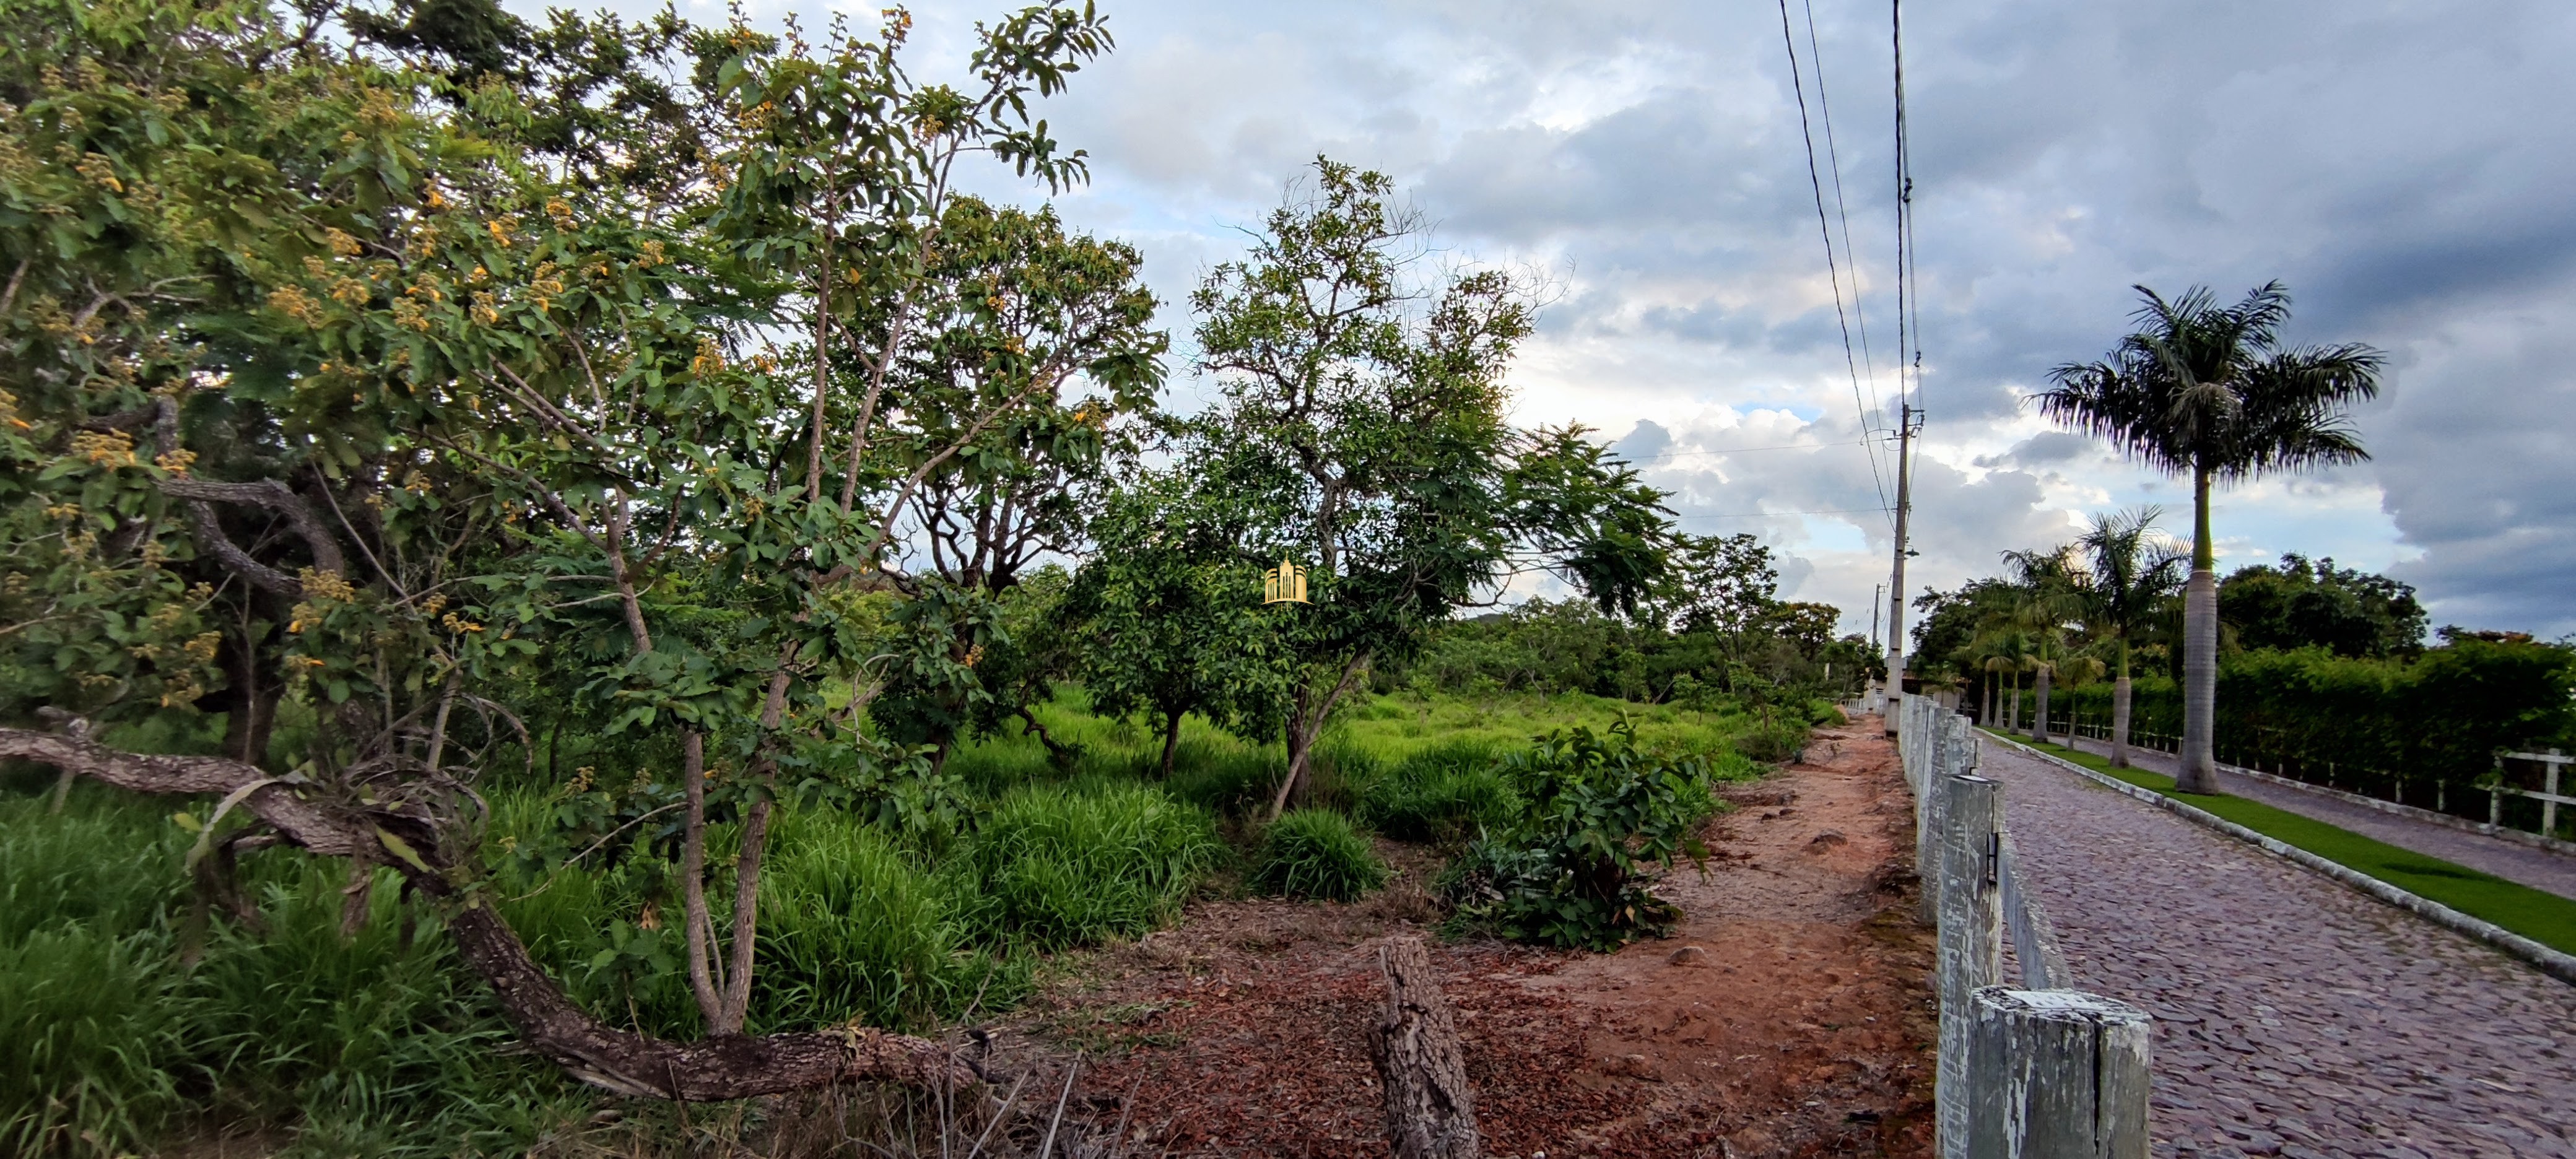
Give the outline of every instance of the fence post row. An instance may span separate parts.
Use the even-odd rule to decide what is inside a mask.
[[[2151,1018],[2133,1006],[2062,987],[2069,978],[2044,914],[2018,879],[1998,782],[1975,775],[1981,749],[1970,721],[1924,698],[1906,697],[1898,702],[1900,767],[1916,796],[1918,871],[1923,881],[1925,918],[1938,928],[1935,987],[1940,1003],[1935,1107],[1939,1154],[1945,1159],[2063,1156],[2081,1159],[2145,1159]],[[2003,984],[2001,947],[2007,928],[2013,938],[2022,986]]]

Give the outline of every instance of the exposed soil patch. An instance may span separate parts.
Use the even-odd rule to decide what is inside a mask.
[[[1487,1155],[1668,1156],[1927,1155],[1931,1061],[1930,936],[1910,920],[1911,805],[1874,719],[1817,734],[1802,763],[1727,794],[1737,808],[1711,823],[1708,872],[1676,871],[1659,890],[1687,915],[1674,936],[1603,955],[1550,952],[1490,941],[1431,948],[1465,1040]],[[1083,1047],[1097,1061],[1082,1085],[1102,1102],[1135,1092],[1126,1114],[1130,1144],[1148,1155],[1383,1156],[1379,1098],[1362,1028],[1384,1000],[1374,946],[1391,933],[1423,933],[1438,914],[1426,890],[1440,863],[1418,849],[1384,845],[1399,874],[1387,891],[1351,906],[1234,899],[1194,903],[1180,927],[1101,954],[1014,1019],[1013,1030],[1059,1047]]]

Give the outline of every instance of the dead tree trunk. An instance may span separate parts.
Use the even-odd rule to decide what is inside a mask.
[[[1397,1159],[1478,1159],[1479,1145],[1472,1095],[1452,1012],[1439,987],[1422,941],[1403,937],[1387,942],[1380,953],[1389,993],[1387,1008],[1370,1027],[1370,1050],[1381,1080],[1390,1145]]]

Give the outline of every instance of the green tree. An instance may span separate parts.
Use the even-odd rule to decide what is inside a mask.
[[[1393,207],[1387,177],[1319,158],[1311,185],[1273,213],[1247,259],[1217,266],[1194,294],[1200,370],[1218,382],[1222,400],[1190,428],[1184,460],[1220,492],[1258,514],[1248,550],[1312,567],[1312,607],[1296,607],[1283,636],[1296,663],[1283,729],[1289,763],[1270,810],[1275,817],[1304,785],[1312,745],[1333,710],[1377,662],[1397,660],[1419,647],[1430,628],[1519,569],[1547,568],[1574,582],[1605,607],[1632,608],[1663,567],[1661,495],[1637,482],[1634,472],[1573,430],[1516,432],[1505,423],[1503,372],[1533,317],[1521,285],[1491,269],[1422,282],[1425,240],[1418,217]]]
[[[2064,364],[2051,372],[2053,388],[2038,395],[2042,413],[2066,425],[2105,438],[2128,456],[2191,480],[2194,498],[2193,566],[2186,585],[2184,648],[2185,720],[2177,783],[2186,792],[2217,793],[2212,747],[2219,619],[2209,504],[2213,485],[2367,459],[2344,411],[2352,401],[2375,397],[2384,355],[2358,344],[2291,348],[2280,340],[2291,300],[2279,282],[2258,287],[2236,305],[2222,306],[2202,287],[2169,301],[2140,285],[2139,327],[2102,361]]]
[[[2276,565],[2252,565],[2230,574],[2219,586],[2220,620],[2233,631],[2238,647],[2288,650],[2320,646],[2345,657],[2407,656],[2421,652],[2429,618],[2410,585],[2379,575],[2335,566],[2331,559],[2312,560],[2290,552]]]
[[[1283,613],[1260,605],[1263,566],[1237,548],[1244,536],[1243,514],[1218,497],[1199,492],[1182,475],[1149,474],[1114,496],[1096,522],[1097,548],[1076,577],[1065,614],[1082,642],[1077,670],[1097,712],[1114,718],[1147,712],[1163,738],[1159,771],[1170,776],[1183,720],[1191,711],[1247,736],[1275,729],[1291,670],[1279,632]]]
[[[1097,364],[1097,345],[1003,334],[979,376],[899,378],[956,294],[937,270],[954,161],[980,151],[1057,186],[1082,174],[1027,110],[1109,42],[1089,9],[1031,7],[978,31],[970,92],[912,82],[897,60],[910,21],[893,12],[879,36],[810,43],[749,30],[589,24],[588,94],[656,93],[652,115],[571,115],[562,90],[497,72],[467,95],[443,86],[472,29],[332,44],[332,25],[241,0],[70,0],[14,6],[0,22],[0,333],[11,370],[0,438],[0,541],[13,668],[64,677],[11,681],[1,713],[21,724],[39,707],[73,720],[63,731],[0,727],[0,751],[141,791],[224,793],[250,821],[209,836],[230,852],[255,836],[393,869],[442,910],[461,959],[486,977],[534,1051],[627,1096],[728,1099],[862,1077],[957,1077],[936,1045],[888,1035],[806,1032],[746,1040],[761,871],[779,793],[919,781],[927,755],[867,736],[857,718],[892,676],[965,685],[997,617],[890,563],[899,525],[944,463],[1044,409]],[[687,812],[675,870],[689,986],[712,1046],[617,1031],[574,1006],[486,899],[473,780],[527,738],[509,697],[541,684],[678,781]],[[229,691],[227,755],[140,756],[105,743]],[[282,700],[314,721],[293,737],[260,735]],[[661,87],[658,53],[676,44],[685,85]],[[718,827],[732,834],[729,864],[708,854]],[[709,889],[734,894],[721,930]],[[561,113],[562,134],[527,131]]]

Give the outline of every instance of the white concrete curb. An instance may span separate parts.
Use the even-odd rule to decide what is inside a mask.
[[[2255,831],[2168,796],[2117,779],[2021,743],[1978,730],[1985,742],[1999,743],[2072,772],[2112,790],[2173,812],[2199,825],[2256,846],[2370,896],[2492,946],[2564,982],[2576,985],[2576,957]]]

